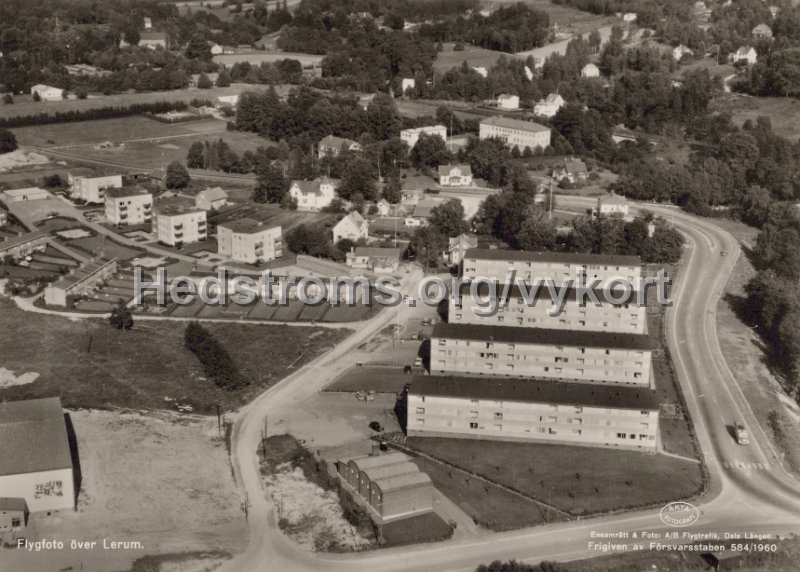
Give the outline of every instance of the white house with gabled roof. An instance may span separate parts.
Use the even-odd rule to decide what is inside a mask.
[[[332,230],[333,234],[333,242],[337,243],[341,240],[346,238],[355,241],[368,238],[369,224],[358,211],[352,211],[335,225]]]

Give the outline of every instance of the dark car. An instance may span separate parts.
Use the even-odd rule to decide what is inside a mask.
[[[381,432],[383,431],[383,427],[380,423],[376,421],[372,421],[369,425],[369,428],[377,432]]]
[[[411,374],[412,372],[412,366],[408,365],[407,365],[405,366],[404,367],[404,374]]]
[[[384,452],[389,450],[389,446],[387,442],[383,441],[381,441],[379,445],[379,447],[380,451],[384,451]]]

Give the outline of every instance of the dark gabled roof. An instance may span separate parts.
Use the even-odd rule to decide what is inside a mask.
[[[620,255],[609,255],[559,252],[545,252],[490,249],[481,249],[475,248],[467,251],[464,257],[485,260],[498,260],[565,263],[578,264],[590,264],[620,266],[641,266],[641,260],[638,256]]]
[[[14,511],[27,512],[27,506],[26,502],[24,498],[16,497],[0,497],[0,510],[7,511]]]
[[[469,399],[580,406],[640,410],[659,410],[657,394],[654,390],[643,387],[612,386],[587,383],[564,382],[534,379],[505,379],[453,376],[415,376],[412,381],[409,393],[413,395],[445,397],[457,397]]]
[[[123,187],[121,188],[110,188],[105,190],[106,198],[121,198],[134,196],[147,195],[151,195],[151,193],[144,189],[136,187]]]
[[[506,326],[445,323],[439,323],[434,326],[432,338],[440,338],[487,342],[516,343],[579,347],[589,347],[609,349],[642,350],[651,350],[651,344],[648,336],[636,334],[556,329],[510,327]]]
[[[547,286],[543,284],[535,288],[530,284],[524,282],[525,287],[535,303],[543,303],[549,305],[554,301]],[[508,300],[523,299],[522,291],[518,283],[510,286],[508,290]],[[490,294],[489,285],[480,281],[477,285],[477,295],[484,299]],[[607,300],[602,289],[594,289],[593,292],[601,304],[613,305],[617,303],[612,300]],[[568,287],[564,296],[565,302],[577,301],[578,293],[576,288]],[[462,298],[470,297],[471,283],[462,283],[460,289]],[[628,303],[639,307],[638,299],[639,292],[632,291]],[[496,287],[496,293],[498,297],[502,296],[505,285],[498,283]],[[591,299],[588,294],[580,299],[588,305],[592,303]],[[642,296],[644,296],[642,306],[646,306],[647,290],[643,290]],[[561,292],[561,285],[555,283],[557,297]],[[612,297],[621,298],[621,292],[612,292]]]
[[[483,120],[479,123],[483,124],[492,125],[508,128],[517,129],[532,132],[550,132],[549,128],[534,122],[510,118],[503,116],[494,116]]]
[[[7,239],[4,241],[0,242],[0,252],[2,252],[29,242],[45,238],[49,235],[44,231],[34,231],[36,232],[27,233],[23,235]]]
[[[72,459],[68,442],[64,414],[59,397],[20,401],[0,402],[0,442],[2,449],[0,456],[0,476],[29,473],[72,468]]]

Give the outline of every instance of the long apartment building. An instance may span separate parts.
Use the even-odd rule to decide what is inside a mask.
[[[637,256],[580,254],[572,253],[520,251],[475,248],[465,252],[462,267],[462,276],[466,278],[487,277],[495,277],[502,283],[512,269],[516,272],[515,279],[530,283],[537,279],[552,278],[557,285],[568,279],[575,281],[577,271],[588,280],[598,278],[601,282],[600,287],[608,279],[618,277],[628,280],[636,291],[641,277],[641,260]]]
[[[84,264],[45,288],[44,293],[44,300],[47,305],[67,307],[70,297],[78,297],[96,288],[99,284],[115,275],[117,268],[117,258],[101,258]]]
[[[504,285],[498,284],[494,294],[486,282],[474,285],[462,284],[459,296],[450,295],[448,311],[448,324],[469,324],[477,326],[491,325],[521,328],[541,328],[565,330],[611,332],[638,334],[646,334],[646,303],[639,304],[637,294],[625,303],[619,303],[615,300],[607,300],[602,290],[593,291],[600,305],[587,298],[578,299],[578,292],[572,288],[566,290],[559,314],[551,315],[555,302],[549,290],[543,286],[536,289],[528,288],[527,296],[519,286],[509,286],[507,300],[501,300]],[[496,294],[497,310],[491,313],[487,312],[488,301]],[[560,291],[556,291],[556,302]],[[473,289],[478,296],[472,296]]]
[[[440,323],[435,326],[431,337],[430,374],[455,375],[471,375],[551,379],[572,382],[643,387],[651,386],[651,349],[648,337],[634,334],[517,327]]]
[[[117,188],[105,190],[105,215],[108,223],[118,226],[138,225],[151,222],[152,216],[153,197],[149,192],[143,189],[134,187]]]
[[[191,243],[205,240],[207,236],[206,211],[195,208],[188,208],[175,205],[167,205],[156,208],[156,232],[158,241],[164,244],[172,246]]]
[[[280,225],[264,225],[262,221],[247,218],[219,224],[217,228],[218,253],[230,257],[233,261],[245,263],[267,262],[282,257],[282,234]]]
[[[644,450],[655,450],[658,445],[658,403],[655,391],[646,387],[599,386],[594,384],[555,382],[551,380],[485,379],[470,377],[417,376],[412,381],[408,397],[407,434],[413,436],[489,439],[519,441],[530,441]]]

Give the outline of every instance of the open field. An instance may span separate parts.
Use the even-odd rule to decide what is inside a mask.
[[[198,360],[183,345],[184,322],[138,322],[131,331],[123,332],[113,329],[103,320],[76,320],[23,312],[10,301],[3,298],[0,302],[0,362],[18,375],[31,371],[41,374],[35,383],[0,391],[0,399],[26,399],[60,394],[66,407],[88,407],[105,408],[120,406],[141,409],[174,409],[178,404],[192,406],[196,412],[211,413],[219,402],[225,408],[237,407],[303,364],[311,360],[350,333],[346,330],[230,324],[210,324],[206,326],[222,343],[251,384],[242,390],[233,392],[219,390],[213,382],[205,380]]]
[[[459,66],[465,61],[472,67],[484,67],[488,69],[494,65],[501,56],[511,59],[516,58],[513,54],[481,48],[466,43],[464,51],[453,51],[454,42],[448,42],[444,44],[444,50],[438,53],[434,65],[435,70],[442,73]]]
[[[264,89],[264,86],[254,86],[247,84],[233,84],[225,89],[215,87],[207,90],[195,88],[158,92],[129,93],[104,96],[91,96],[85,100],[73,99],[51,102],[34,102],[30,95],[20,95],[15,97],[13,105],[0,105],[0,118],[33,115],[43,113],[51,113],[93,109],[112,106],[117,107],[124,107],[130,105],[165,101],[170,102],[182,101],[187,103],[194,99],[213,99],[220,96],[238,94],[245,90]]]
[[[361,390],[370,390],[380,393],[391,393],[396,394],[401,391],[406,383],[410,383],[413,376],[405,374],[402,367],[370,367],[366,366],[353,368],[345,372],[325,389],[325,391],[338,392],[351,392]],[[422,368],[415,368],[417,374],[422,373]]]
[[[760,116],[768,117],[771,121],[774,133],[796,142],[800,136],[800,100],[792,98],[776,98],[754,97],[737,94],[726,94],[712,100],[710,106],[712,110],[720,112],[728,112],[732,114],[734,123],[741,125],[748,119],[755,121]]]
[[[410,437],[407,441],[409,447],[467,470],[547,503],[576,516],[604,511],[661,503],[692,496],[698,492],[702,478],[699,464],[662,455],[648,455],[640,452],[547,444],[521,443],[459,439]]]
[[[105,570],[124,570],[129,563],[123,560],[161,553],[214,550],[218,560],[243,549],[246,543],[246,525],[240,509],[240,499],[231,474],[224,438],[218,435],[217,419],[175,415],[166,413],[146,417],[135,412],[82,410],[68,412],[76,434],[82,479],[77,511],[62,511],[50,517],[42,513],[35,514],[25,535],[30,539],[61,539],[67,543],[75,537],[84,540],[121,539],[143,542],[143,551],[106,551],[97,558],[116,558],[114,564],[107,562]],[[27,558],[25,566],[8,569],[79,569],[82,550],[59,552],[59,567],[38,566]]]
[[[253,51],[244,53],[216,55],[212,58],[215,63],[229,67],[237,63],[248,62],[252,65],[259,65],[266,62],[273,63],[279,60],[289,59],[298,60],[303,67],[319,66],[324,56],[320,55],[302,53]]]
[[[523,3],[548,14],[551,24],[556,23],[559,27],[559,31],[574,33],[587,33],[596,28],[603,25],[610,25],[619,21],[614,18],[600,16],[579,10],[566,5],[558,5],[548,0],[523,0]],[[515,0],[483,0],[482,4],[488,7],[496,7],[515,4]]]

